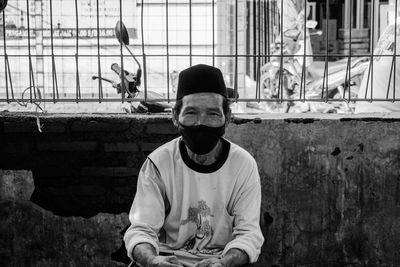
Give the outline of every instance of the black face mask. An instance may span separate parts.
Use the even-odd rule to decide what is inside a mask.
[[[185,126],[179,123],[178,130],[181,135],[186,146],[188,146],[190,150],[196,154],[201,155],[209,153],[216,145],[219,140],[225,132],[225,124],[220,127],[211,127],[203,125],[193,126]]]

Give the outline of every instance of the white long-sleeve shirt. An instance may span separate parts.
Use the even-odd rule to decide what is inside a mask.
[[[189,158],[185,146],[179,137],[154,150],[146,160],[139,174],[136,194],[129,215],[131,225],[125,234],[124,239],[129,257],[136,245],[143,242],[151,244],[158,252],[167,252],[178,256],[182,263],[188,266],[207,257],[223,256],[229,249],[236,248],[246,252],[251,263],[257,260],[264,239],[261,232],[259,224],[261,195],[260,180],[256,163],[254,159],[248,152],[236,145],[224,139],[222,155],[214,164],[206,166],[197,164]]]

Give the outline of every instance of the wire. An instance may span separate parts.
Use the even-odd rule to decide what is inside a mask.
[[[47,112],[40,106],[42,101],[42,98],[40,88],[36,86],[29,86],[23,91],[21,96],[21,100],[15,98],[16,102],[21,106],[26,107],[28,106],[28,103],[34,104],[36,106],[35,110],[36,122],[38,129],[39,132],[42,132],[42,127],[45,125],[40,123],[39,112],[39,108],[43,113]],[[33,88],[34,91],[35,99],[25,100],[24,97],[25,94],[29,89],[30,95]]]

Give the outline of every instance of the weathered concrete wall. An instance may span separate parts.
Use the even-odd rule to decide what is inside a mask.
[[[266,212],[267,234],[267,241],[263,249],[263,260],[280,265],[304,265],[313,264],[324,266],[328,263],[332,265],[400,265],[400,121],[388,119],[382,120],[371,119],[307,120],[288,119],[284,120],[262,120],[259,124],[249,123],[232,126],[227,134],[228,138],[246,148],[257,160],[262,179],[263,193],[263,212]]]
[[[257,160],[261,175],[263,191],[262,210],[263,215],[262,226],[266,238],[259,265],[297,266],[390,265],[400,265],[400,118],[342,118],[337,116],[323,117],[305,118],[266,117],[259,119],[236,119],[228,128],[226,137],[248,150]],[[169,119],[161,116],[52,116],[48,115],[41,118],[43,133],[37,131],[35,117],[2,114],[0,118],[0,170],[29,170],[26,176],[32,175],[36,187],[30,202],[21,200],[1,200],[0,221],[12,234],[4,235],[0,250],[2,259],[22,257],[25,261],[15,262],[11,266],[45,265],[46,261],[53,263],[59,256],[56,246],[61,246],[70,258],[71,267],[90,262],[78,260],[97,257],[95,266],[104,259],[105,265],[111,266],[106,260],[120,243],[119,230],[126,221],[126,215],[134,195],[137,173],[146,155],[159,145],[175,137],[176,133]],[[99,234],[103,247],[99,249],[91,242],[81,242],[82,247],[88,244],[91,249],[73,249],[66,240],[73,237],[78,241],[82,233],[72,231],[78,224],[81,229],[100,229],[84,240],[96,239]],[[30,242],[40,246],[47,238],[55,247],[49,247],[39,256],[29,260],[18,247]],[[101,216],[123,216],[106,222],[94,219],[99,212]],[[31,234],[22,231],[24,224],[32,228]],[[54,232],[66,234],[55,237]],[[11,224],[6,218],[14,218]],[[31,216],[36,220],[27,220]],[[13,238],[19,241],[12,243]]]

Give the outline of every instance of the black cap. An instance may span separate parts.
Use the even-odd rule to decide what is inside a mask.
[[[180,72],[179,77],[177,91],[176,99],[178,100],[183,98],[184,96],[196,93],[201,93],[205,92],[216,93],[221,95],[227,98],[227,92],[224,80],[221,71],[217,68],[207,65],[203,64],[199,64],[188,68]]]

